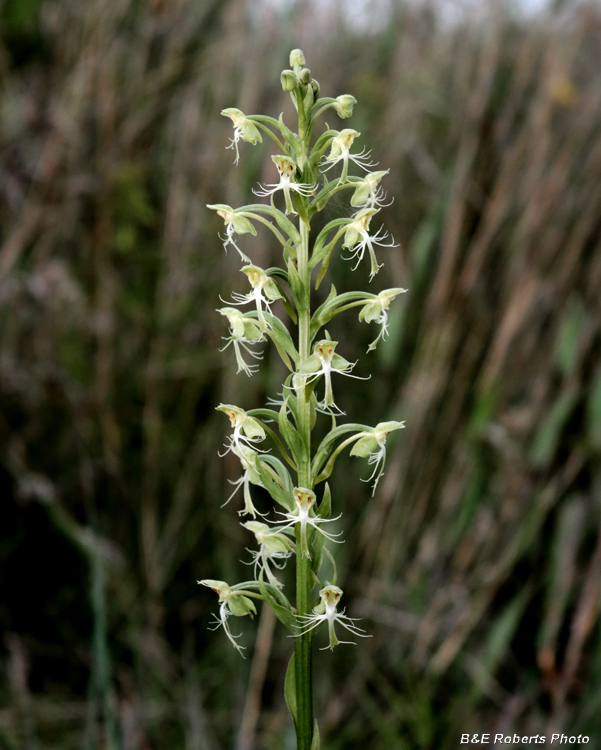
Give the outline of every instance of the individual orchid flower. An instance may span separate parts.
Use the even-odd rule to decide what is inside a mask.
[[[242,651],[244,648],[237,643],[236,639],[242,636],[241,634],[233,635],[230,630],[227,622],[228,618],[232,615],[239,617],[248,615],[252,618],[256,613],[256,608],[253,602],[247,595],[251,593],[243,589],[239,590],[232,589],[226,582],[210,579],[205,579],[196,582],[212,589],[219,597],[220,608],[218,616],[214,614],[214,620],[215,626],[208,629],[215,630],[222,626],[231,643],[239,652],[243,656]]]
[[[302,636],[316,628],[323,622],[327,622],[329,631],[329,645],[319,650],[333,649],[336,645],[345,644],[357,645],[353,642],[339,641],[336,635],[334,626],[336,622],[352,634],[361,637],[372,637],[354,624],[358,619],[348,617],[344,614],[345,610],[339,613],[337,611],[337,605],[343,594],[342,589],[334,585],[328,585],[321,589],[319,593],[321,601],[313,610],[311,615],[297,615],[300,631],[294,637]]]
[[[380,332],[376,339],[369,345],[367,352],[373,351],[376,347],[380,339],[385,339],[388,334],[388,329],[387,325],[388,317],[388,310],[390,303],[394,298],[408,290],[401,288],[393,288],[381,292],[363,306],[359,313],[359,321],[368,323],[375,322],[379,323],[381,326]]]
[[[253,533],[259,546],[259,551],[250,550],[254,560],[249,564],[254,564],[255,579],[258,580],[258,574],[261,569],[265,571],[269,582],[276,588],[282,588],[282,584],[276,577],[270,567],[270,563],[280,570],[284,569],[285,561],[295,553],[295,544],[277,529],[273,530],[266,524],[256,521],[249,521],[242,525]]]
[[[364,255],[366,247],[370,255],[371,268],[369,282],[376,275],[382,266],[378,263],[373,246],[388,247],[397,247],[392,237],[389,243],[382,242],[388,238],[389,233],[382,228],[375,234],[370,236],[368,232],[371,219],[379,210],[372,208],[361,210],[347,227],[344,235],[343,247],[352,251],[346,260],[358,259],[352,270],[356,270]]]
[[[362,481],[370,482],[374,477],[376,478],[372,487],[372,496],[374,495],[378,483],[384,471],[386,456],[386,441],[387,437],[391,432],[405,427],[405,422],[389,421],[380,423],[370,431],[365,431],[350,451],[350,455],[368,458],[368,465],[375,464],[374,469],[370,477]]]
[[[266,437],[266,433],[260,422],[256,419],[250,416],[243,410],[238,407],[227,404],[220,404],[216,410],[223,412],[227,415],[234,430],[233,434],[229,438],[229,444],[224,454],[220,454],[222,457],[234,447],[238,448],[243,444],[253,447],[251,444],[263,441]]]
[[[257,467],[258,455],[255,450],[247,446],[241,444],[237,446],[232,445],[231,450],[240,460],[244,471],[243,475],[237,480],[227,480],[234,486],[234,490],[225,502],[222,507],[228,504],[241,487],[243,486],[244,508],[237,513],[240,515],[250,515],[254,518],[258,515],[263,515],[255,507],[253,503],[250,491],[250,483],[263,488],[263,484]]]
[[[341,161],[343,162],[343,167],[338,185],[347,182],[348,166],[349,159],[366,171],[377,164],[369,161],[372,153],[363,149],[359,154],[351,154],[350,149],[355,139],[361,135],[358,131],[348,128],[341,131],[334,138],[331,145],[330,152],[321,162],[323,172],[327,172],[334,166]]]
[[[389,173],[389,169],[384,171],[380,171],[368,173],[362,181],[358,182],[350,202],[353,207],[364,209],[367,208],[373,208],[390,205],[390,203],[384,203],[386,195],[383,189],[379,184],[385,175]]]
[[[264,317],[263,306],[271,313],[271,303],[276,300],[282,297],[273,279],[262,269],[251,264],[240,269],[247,277],[251,285],[252,289],[251,293],[243,294],[233,293],[234,304],[241,305],[254,301],[256,305],[258,319],[260,327],[263,332],[267,331],[269,325]]]
[[[323,409],[339,409],[334,401],[331,378],[333,372],[357,379],[369,379],[349,374],[355,365],[334,352],[338,342],[333,341],[328,338],[317,342],[314,346],[313,353],[304,363],[295,377],[295,384],[301,387],[314,381],[323,375],[325,382],[324,398],[318,405]]]
[[[225,252],[227,253],[227,246],[231,245],[237,250],[243,261],[250,263],[250,259],[240,250],[234,239],[235,234],[243,234],[248,233],[254,236],[257,234],[256,229],[246,217],[242,216],[229,206],[224,204],[207,204],[207,207],[216,211],[219,216],[224,219],[226,226],[226,233],[225,237],[218,235],[222,241]]]
[[[298,183],[292,180],[296,170],[296,165],[294,161],[287,156],[279,155],[272,155],[272,159],[276,166],[280,175],[280,182],[276,184],[260,185],[260,190],[253,190],[255,195],[263,197],[269,196],[280,190],[284,191],[286,209],[285,214],[296,214],[293,204],[290,191],[294,191],[303,196],[311,196],[314,192],[316,186],[306,184]]]
[[[239,159],[238,141],[241,139],[254,145],[262,142],[262,138],[258,128],[242,111],[236,108],[229,108],[222,110],[221,114],[230,117],[234,125],[234,137],[227,148],[235,149],[236,157],[234,164],[238,165]]]
[[[307,537],[307,526],[313,527],[315,531],[320,533],[327,539],[333,542],[342,543],[342,541],[335,538],[343,532],[333,535],[325,531],[321,528],[321,524],[335,521],[339,519],[341,515],[331,519],[325,519],[311,514],[316,500],[316,495],[312,490],[301,487],[296,487],[293,491],[293,496],[295,504],[295,510],[289,513],[282,513],[276,510],[276,514],[284,516],[289,522],[277,530],[280,532],[287,528],[293,527],[298,523],[300,524],[301,540],[301,552],[303,556],[310,559],[311,556],[309,551]]]
[[[243,349],[254,358],[258,360],[262,360],[262,354],[252,351],[250,346],[262,339],[263,335],[257,320],[243,314],[234,308],[228,307],[216,310],[227,318],[230,326],[230,337],[221,337],[228,342],[218,351],[223,351],[233,344],[235,352],[238,368],[237,373],[244,371],[249,377],[258,370],[258,365],[249,364],[244,360],[241,349]]]

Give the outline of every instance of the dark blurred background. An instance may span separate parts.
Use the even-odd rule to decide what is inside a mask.
[[[402,246],[379,254],[386,264],[369,289],[403,285],[411,291],[392,306],[390,339],[373,354],[364,355],[377,330],[349,316],[330,329],[359,374],[373,373],[370,382],[338,380],[337,401],[358,423],[405,418],[408,427],[391,442],[385,477],[371,499],[365,460],[340,458],[331,482],[347,542],[335,550],[348,613],[362,619],[373,639],[319,655],[315,686],[324,749],[448,750],[458,747],[461,733],[589,734],[589,748],[601,748],[601,465],[601,4],[560,2],[545,11],[498,1],[490,5],[432,2],[246,2],[239,0],[2,0],[0,61],[0,748],[56,750],[286,750],[295,744],[283,697],[283,676],[293,645],[269,613],[232,623],[247,647],[244,662],[220,632],[207,631],[217,598],[196,579],[245,580],[250,535],[239,526],[240,498],[220,509],[240,471],[236,457],[216,458],[229,424],[214,408],[222,400],[252,409],[278,393],[283,370],[269,349],[259,375],[236,377],[232,352],[217,353],[226,329],[218,298],[246,288],[235,251],[225,255],[217,235],[224,225],[204,204],[245,204],[256,181],[273,182],[270,144],[242,145],[239,167],[226,147],[233,126],[219,111],[234,105],[247,113],[292,114],[278,77],[292,47],[301,47],[324,95],[353,94],[359,101],[351,122],[327,113],[331,127],[355,127],[382,166],[392,203],[380,216]],[[367,287],[367,273],[335,258],[329,276],[340,290]],[[278,249],[264,233],[243,247],[259,266],[278,263]]]

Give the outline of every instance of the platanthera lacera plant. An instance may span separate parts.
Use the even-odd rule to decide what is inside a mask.
[[[227,319],[228,331],[223,349],[234,350],[238,371],[250,376],[259,368],[261,344],[271,340],[289,371],[278,400],[271,401],[270,408],[243,409],[231,404],[218,405],[232,428],[225,447],[240,460],[241,474],[228,501],[233,506],[242,488],[243,504],[239,512],[255,546],[250,555],[254,579],[233,585],[212,578],[200,582],[218,594],[219,605],[214,624],[243,653],[231,621],[256,614],[256,599],[268,604],[293,637],[294,647],[285,682],[286,700],[294,721],[299,750],[319,749],[319,731],[313,717],[311,652],[314,635],[326,630],[330,649],[368,634],[339,608],[343,592],[336,584],[336,569],[330,545],[341,542],[341,532],[333,532],[331,524],[342,516],[330,517],[336,505],[327,482],[339,453],[350,446],[350,454],[367,460],[374,493],[385,466],[387,435],[405,426],[399,421],[384,421],[373,427],[354,423],[337,424],[343,413],[334,395],[339,377],[354,377],[355,364],[344,358],[344,342],[333,341],[324,327],[336,316],[355,307],[362,322],[375,324],[379,331],[368,352],[386,337],[389,304],[406,289],[392,288],[375,293],[360,291],[338,294],[333,285],[327,299],[312,311],[310,292],[321,284],[337,246],[355,271],[369,266],[369,282],[380,270],[377,247],[395,247],[383,228],[373,230],[386,197],[380,183],[388,171],[374,171],[369,151],[356,149],[361,134],[352,129],[327,130],[312,138],[321,117],[330,109],[343,119],[350,117],[356,100],[352,95],[319,98],[319,85],[306,67],[301,49],[290,54],[290,67],[281,74],[282,88],[290,93],[299,117],[295,133],[280,119],[259,115],[246,115],[235,107],[222,111],[234,124],[233,148],[238,162],[240,141],[256,145],[267,135],[278,149],[272,157],[274,182],[257,187],[254,194],[268,201],[235,208],[221,204],[209,206],[225,221],[223,243],[238,251],[249,292],[235,295],[219,312]],[[245,234],[255,235],[258,227],[267,226],[282,246],[283,266],[261,269],[241,250]],[[335,194],[351,203],[345,216],[330,221],[315,235],[311,225]],[[253,487],[263,487],[276,505],[272,516],[260,514],[253,502]],[[284,591],[280,571],[293,561],[296,566],[296,592]],[[312,431],[318,419],[326,419],[332,428],[318,446],[312,443]],[[287,316],[284,322],[273,313],[276,300]]]

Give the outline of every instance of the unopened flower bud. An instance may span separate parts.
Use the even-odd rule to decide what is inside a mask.
[[[281,74],[281,83],[283,90],[288,92],[292,91],[296,88],[297,84],[297,78],[294,72],[290,70],[284,70]]]
[[[350,95],[341,95],[336,98],[336,102],[333,106],[335,110],[340,117],[344,119],[350,117],[352,114],[354,105],[356,104],[356,100],[354,96]]]
[[[295,49],[291,51],[289,61],[291,68],[297,66],[301,68],[305,66],[305,57],[303,52],[299,49]]]
[[[301,83],[305,85],[309,84],[311,80],[311,71],[307,68],[303,68],[298,75],[298,77]]]

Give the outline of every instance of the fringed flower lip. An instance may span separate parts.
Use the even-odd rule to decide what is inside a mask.
[[[236,639],[240,638],[242,634],[234,635],[231,632],[227,621],[229,617],[233,615],[238,617],[248,615],[252,618],[256,613],[256,608],[249,596],[256,596],[251,592],[243,589],[237,590],[236,587],[230,587],[226,582],[211,579],[198,580],[197,583],[208,587],[218,594],[220,603],[219,616],[215,615],[213,620],[214,626],[210,630],[215,630],[222,626],[231,643],[239,652],[243,656],[242,651],[245,647],[239,645]]]
[[[377,163],[370,161],[371,157],[371,152],[364,149],[360,152],[356,154],[351,154],[350,150],[355,139],[361,135],[358,131],[348,128],[341,131],[333,138],[329,155],[323,158],[320,164],[323,172],[327,172],[342,160],[343,165],[342,172],[340,177],[338,183],[342,184],[346,182],[348,173],[348,164],[349,160],[368,172],[371,167],[377,166]]]
[[[231,140],[230,144],[227,148],[235,149],[236,157],[234,162],[237,166],[240,157],[237,143],[241,140],[255,145],[262,142],[262,137],[256,125],[240,110],[236,108],[227,108],[222,110],[221,114],[230,118],[234,125],[234,136]]]
[[[261,268],[252,264],[249,264],[240,270],[246,275],[253,290],[246,294],[232,293],[233,304],[238,306],[254,302],[256,306],[258,320],[262,331],[267,331],[270,326],[264,315],[264,307],[271,315],[271,305],[275,300],[282,299],[281,295],[274,280]]]
[[[277,515],[282,515],[289,522],[279,528],[279,531],[292,527],[299,523],[301,536],[301,552],[303,556],[310,559],[311,557],[309,550],[307,536],[307,527],[310,526],[314,528],[316,532],[321,533],[327,540],[337,543],[343,543],[335,538],[341,534],[331,534],[325,531],[321,528],[321,524],[339,520],[341,514],[335,518],[327,519],[319,516],[311,515],[313,511],[313,507],[316,501],[316,495],[312,490],[302,487],[295,487],[293,491],[293,495],[295,506],[294,511],[289,513],[283,513],[276,511]]]
[[[372,488],[372,496],[374,495],[378,483],[384,472],[386,457],[386,440],[388,435],[392,432],[405,427],[405,422],[390,421],[380,423],[373,429],[360,433],[360,437],[351,450],[349,455],[368,458],[368,465],[375,465],[372,473],[369,478],[362,480],[368,482],[375,478]]]
[[[380,210],[375,208],[368,208],[360,211],[346,229],[342,247],[350,250],[350,254],[345,260],[358,260],[352,268],[353,272],[362,261],[366,248],[370,257],[370,280],[371,282],[383,264],[378,264],[375,253],[374,246],[385,247],[398,247],[393,238],[383,227],[373,235],[369,236],[369,227],[372,217]],[[391,242],[383,242],[390,236]]]
[[[234,490],[222,506],[223,507],[229,503],[232,498],[236,495],[241,486],[243,488],[244,508],[237,513],[240,515],[250,515],[254,518],[258,515],[262,516],[266,515],[259,512],[254,505],[250,491],[250,483],[260,487],[264,486],[257,467],[258,455],[256,451],[245,445],[231,446],[231,451],[239,458],[244,471],[243,475],[236,480],[228,480],[229,483],[234,486]]]
[[[301,367],[294,379],[295,386],[302,387],[310,384],[323,375],[325,382],[325,389],[323,401],[318,402],[319,407],[326,410],[331,409],[340,410],[334,400],[331,378],[333,372],[357,379],[369,379],[370,375],[365,378],[350,374],[356,363],[351,363],[335,352],[338,342],[326,338],[315,343],[313,353]]]
[[[295,544],[277,529],[272,529],[266,524],[256,521],[249,521],[241,525],[253,533],[259,546],[259,550],[248,550],[254,558],[249,564],[254,565],[255,580],[259,580],[259,573],[261,569],[265,571],[269,582],[276,588],[282,588],[283,584],[279,581],[271,569],[270,564],[279,570],[284,568],[287,560],[295,553]]]
[[[296,214],[293,204],[291,195],[291,191],[295,192],[302,196],[309,197],[314,193],[317,186],[297,182],[293,180],[296,170],[296,165],[294,161],[287,156],[277,155],[272,155],[272,159],[280,175],[280,181],[276,184],[260,185],[258,190],[253,190],[254,194],[261,197],[271,196],[280,190],[284,191],[285,201],[285,214]]]
[[[381,325],[380,332],[376,339],[369,345],[367,351],[368,353],[374,350],[380,340],[385,340],[388,334],[388,312],[389,306],[392,300],[399,295],[408,291],[407,289],[399,288],[392,288],[381,292],[372,299],[368,300],[361,309],[359,313],[359,321],[368,323],[375,322]]]
[[[222,315],[227,317],[230,326],[229,337],[222,337],[227,343],[218,351],[222,352],[232,344],[234,348],[238,368],[237,373],[244,371],[250,378],[258,369],[258,365],[248,364],[244,359],[242,349],[255,359],[261,360],[263,355],[252,350],[252,346],[263,339],[263,333],[257,320],[242,313],[234,308],[227,307],[216,310]]]
[[[351,198],[350,202],[353,207],[361,210],[373,208],[387,207],[393,203],[394,199],[392,199],[386,204],[386,194],[380,185],[380,181],[390,172],[388,170],[367,173],[362,180],[356,183],[355,190]],[[359,215],[359,210],[355,215]]]
[[[312,614],[304,615],[297,615],[299,632],[292,637],[302,636],[318,627],[323,622],[328,622],[329,645],[319,650],[332,649],[338,645],[343,644],[357,645],[353,641],[338,641],[334,626],[336,622],[356,637],[373,637],[354,624],[358,619],[349,617],[344,614],[345,610],[337,613],[337,605],[344,593],[337,585],[328,585],[321,589],[319,593],[321,601],[313,610]]]
[[[219,216],[224,220],[226,227],[226,232],[225,237],[219,236],[223,243],[223,249],[227,254],[227,247],[230,245],[236,249],[243,261],[250,264],[250,259],[239,248],[234,239],[234,235],[250,234],[256,237],[257,233],[252,223],[246,217],[242,216],[234,209],[230,206],[225,204],[207,204],[207,208],[216,211]]]
[[[215,409],[226,414],[234,431],[229,437],[229,443],[225,444],[226,450],[223,454],[219,454],[221,458],[228,453],[234,447],[239,448],[243,443],[257,451],[258,449],[253,445],[266,439],[266,433],[260,422],[255,418],[250,416],[242,409],[236,406],[229,404],[221,404]]]

